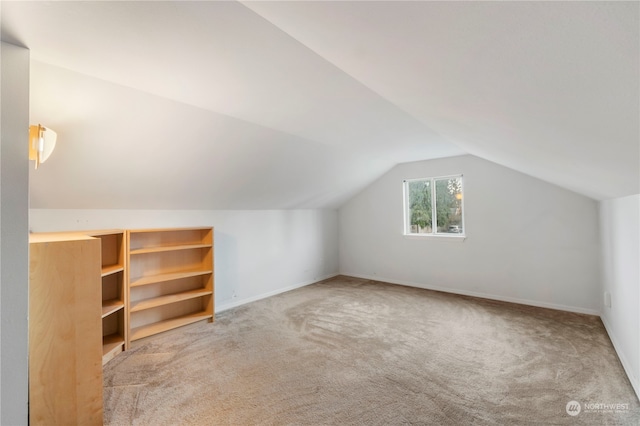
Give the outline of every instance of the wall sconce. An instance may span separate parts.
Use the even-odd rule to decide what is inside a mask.
[[[37,169],[40,163],[44,163],[49,157],[55,148],[57,136],[57,133],[39,124],[37,125],[31,125],[29,128],[29,160],[35,160],[35,169]]]

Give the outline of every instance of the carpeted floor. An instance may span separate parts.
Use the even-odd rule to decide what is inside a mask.
[[[472,298],[388,284],[340,277],[219,313],[214,324],[200,323],[149,338],[105,365],[105,425],[467,425],[640,425],[640,405],[599,319],[595,317]],[[567,414],[567,403],[577,400],[581,410],[575,417]]]

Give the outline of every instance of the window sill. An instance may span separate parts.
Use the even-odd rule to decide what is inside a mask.
[[[404,234],[404,237],[409,239],[428,240],[435,240],[453,242],[464,242],[466,238],[466,235],[460,235],[432,234]]]

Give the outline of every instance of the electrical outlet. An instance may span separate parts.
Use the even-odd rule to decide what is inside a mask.
[[[604,293],[604,303],[605,307],[607,307],[611,308],[611,296],[610,292],[606,291]]]

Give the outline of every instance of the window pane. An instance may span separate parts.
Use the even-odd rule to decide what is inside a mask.
[[[432,233],[432,218],[431,195],[431,180],[422,180],[420,181],[412,181],[408,182],[409,206],[409,226],[408,233]]]
[[[456,177],[458,178],[439,179],[435,181],[436,193],[436,203],[437,213],[436,217],[438,233],[463,233],[462,212],[462,177]]]

